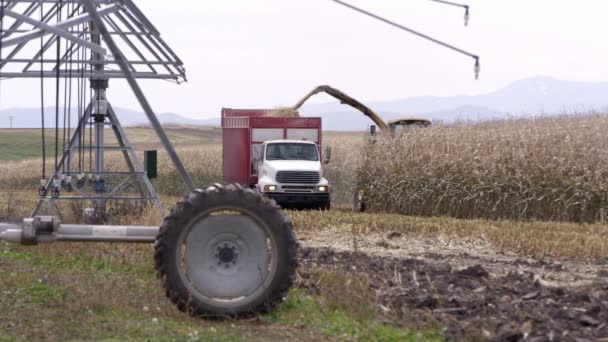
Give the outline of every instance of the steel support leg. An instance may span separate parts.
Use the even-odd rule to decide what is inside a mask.
[[[140,196],[139,200],[153,203],[162,212],[163,208],[159,197],[145,171],[143,166],[118,119],[110,103],[106,101],[107,109],[105,116],[112,128],[122,152],[128,171],[123,175],[131,176],[112,190],[108,188],[108,195],[98,194],[88,194],[77,187],[72,188],[80,194],[82,199],[91,199],[99,210],[103,210],[107,201],[114,200],[135,199],[131,197],[120,197],[121,193],[130,186],[134,184]],[[74,151],[80,147],[82,135],[90,118],[96,116],[95,99],[87,108],[71,136],[67,147],[60,159],[59,165],[62,169],[70,159],[74,160]],[[104,158],[104,149],[105,139],[104,132],[105,122],[94,123],[96,140],[94,149],[95,155],[95,161],[93,173],[99,173],[97,177],[104,177],[105,173]],[[42,197],[38,199],[36,207],[33,211],[31,217],[39,215],[43,204],[47,202],[47,212],[54,208],[57,201],[74,199],[71,197],[60,196],[55,198]],[[52,185],[52,179],[46,183],[47,193],[51,193]]]
[[[126,78],[135,95],[162,143],[173,162],[178,172],[186,184],[189,191],[193,191],[195,188],[193,183],[185,168],[166,134],[163,129],[151,106],[140,87],[125,57],[113,39],[97,10],[97,6],[93,0],[83,0],[83,5],[91,17],[108,47]]]
[[[79,121],[77,129],[75,130],[70,139],[68,145],[68,149],[62,155],[58,165],[59,169],[63,169],[63,166],[68,158],[68,156],[71,152],[70,147],[75,146],[80,144],[79,140],[82,136],[83,132],[86,128],[86,123],[90,117],[92,108],[90,103],[84,112],[82,117]],[[38,200],[36,206],[33,211],[31,215],[32,217],[38,215],[39,212],[45,199],[41,197]],[[53,182],[53,177],[50,177],[45,186],[46,191],[47,195],[51,193]],[[54,201],[52,198],[49,202],[49,208],[53,207]]]
[[[141,175],[145,170],[134,149],[130,149],[122,152],[130,170],[139,174],[137,177],[138,186],[142,195],[142,197],[145,196],[144,192],[144,188],[147,189],[148,194],[150,197],[155,199],[154,203],[162,212],[163,208],[158,195],[153,186],[148,176],[146,175]],[[127,136],[114,111],[112,105],[108,102],[108,115],[118,142],[122,146],[132,146],[129,141]]]

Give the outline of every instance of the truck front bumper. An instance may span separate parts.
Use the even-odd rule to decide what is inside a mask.
[[[275,200],[278,204],[283,206],[298,205],[311,205],[320,206],[324,205],[328,203],[330,199],[330,193],[265,193],[265,195]]]

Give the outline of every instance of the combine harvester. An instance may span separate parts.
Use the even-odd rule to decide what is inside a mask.
[[[255,130],[255,114],[248,123],[230,123],[242,127],[227,144],[240,144],[241,149],[235,157],[227,148],[224,157],[239,165],[236,174],[228,174],[227,179],[245,184],[214,185],[197,190],[138,83],[139,79],[163,79],[179,83],[186,80],[183,63],[163,40],[158,31],[131,0],[0,0],[0,79],[3,87],[8,78],[40,79],[43,155],[40,197],[32,217],[18,224],[0,224],[0,241],[33,245],[63,241],[155,243],[155,267],[167,296],[179,309],[195,316],[212,317],[240,316],[266,312],[283,299],[293,283],[296,269],[296,241],[291,222],[274,201],[246,186],[255,183],[272,192],[272,186],[256,173],[275,166],[268,159],[270,146],[277,141],[262,143],[264,138],[251,139],[247,133]],[[57,201],[91,201],[94,211],[103,215],[108,201],[132,201],[155,204],[162,209],[159,198],[123,129],[107,95],[110,79],[125,79],[158,136],[189,192],[166,217],[160,227],[62,224],[58,216],[38,216],[39,211],[52,209]],[[54,80],[55,110],[55,154],[53,171],[46,170],[45,127],[45,80]],[[320,122],[312,120],[307,127],[295,127],[289,122],[278,123],[283,139],[294,138],[302,151],[321,145]],[[338,0],[330,0],[474,58],[479,69],[478,57]],[[69,131],[72,97],[78,102],[78,124],[63,143],[59,145],[60,111]],[[108,149],[122,152],[128,170],[120,172],[106,170],[104,154]],[[120,145],[111,147],[105,145],[105,127],[110,127]],[[321,179],[315,183],[305,183],[324,198],[325,184]],[[307,169],[321,170],[317,160],[308,160]],[[89,167],[84,166],[84,151],[88,151]],[[125,177],[119,183],[112,183],[111,177]],[[267,153],[265,161],[261,157],[261,152]]]

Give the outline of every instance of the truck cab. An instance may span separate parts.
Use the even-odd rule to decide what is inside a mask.
[[[257,189],[283,206],[310,207],[322,209],[330,209],[330,186],[328,180],[323,177],[320,148],[316,143],[308,141],[288,140],[273,140],[264,142],[260,147],[258,154],[255,159],[255,167],[258,177]]]

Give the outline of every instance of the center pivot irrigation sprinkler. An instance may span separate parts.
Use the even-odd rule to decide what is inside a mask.
[[[168,297],[180,310],[202,317],[245,316],[268,311],[286,295],[295,278],[296,261],[296,241],[291,222],[275,203],[254,190],[235,184],[210,186],[203,189],[196,189],[138,83],[138,79],[163,79],[179,83],[186,80],[183,63],[163,40],[158,31],[131,0],[0,0],[0,81],[15,78],[36,78],[40,80],[41,103],[42,173],[39,200],[32,216],[19,224],[0,224],[0,241],[33,245],[62,241],[155,243],[155,268]],[[149,201],[160,207],[160,201],[117,116],[107,97],[110,79],[125,79],[146,115],[190,193],[172,209],[160,227],[62,224],[57,216],[36,216],[47,202],[47,210],[58,200],[91,200],[96,210],[103,211],[108,200]],[[47,174],[46,161],[45,82],[49,79],[55,82],[54,161],[52,174]],[[104,153],[108,149],[122,152],[128,171],[109,171],[104,168]],[[475,58],[478,71],[478,57],[338,0],[331,0]],[[119,146],[105,146],[104,128],[111,127]],[[72,108],[77,113],[77,126],[71,131]],[[123,180],[113,185],[109,180],[109,176],[124,176]],[[58,129],[63,120],[63,138]]]
[[[131,0],[1,0],[0,49],[0,79],[15,78],[40,78],[43,103],[41,109],[44,128],[44,80],[49,78],[55,81],[55,150],[65,147],[62,154],[55,153],[53,175],[47,180],[44,159],[40,196],[35,213],[42,207],[42,203],[73,199],[93,201],[97,209],[105,207],[105,201],[129,199],[161,204],[107,97],[109,79],[125,78],[190,193],[173,208],[160,227],[72,225],[62,224],[57,216],[35,216],[24,220],[22,224],[0,224],[0,240],[28,245],[61,241],[95,241],[155,243],[155,268],[168,297],[181,309],[197,316],[238,316],[267,311],[283,298],[293,283],[296,265],[296,242],[290,221],[275,203],[253,190],[236,185],[214,185],[201,190],[196,189],[140,87],[136,79],[162,79],[180,82],[185,80],[185,72],[181,61],[161,38],[158,32]],[[129,170],[121,173],[104,171],[104,151],[111,149],[104,144],[104,129],[107,125],[114,131],[119,145],[115,149],[122,152]],[[69,133],[70,111],[72,93],[78,100],[78,123],[71,135],[59,143],[60,104],[63,97],[64,127]],[[116,173],[126,177],[111,190],[104,189],[106,177]],[[84,180],[90,182],[91,188],[79,184]],[[84,172],[94,177],[82,177]],[[91,89],[84,89],[87,81]],[[77,195],[69,195],[71,188]]]

